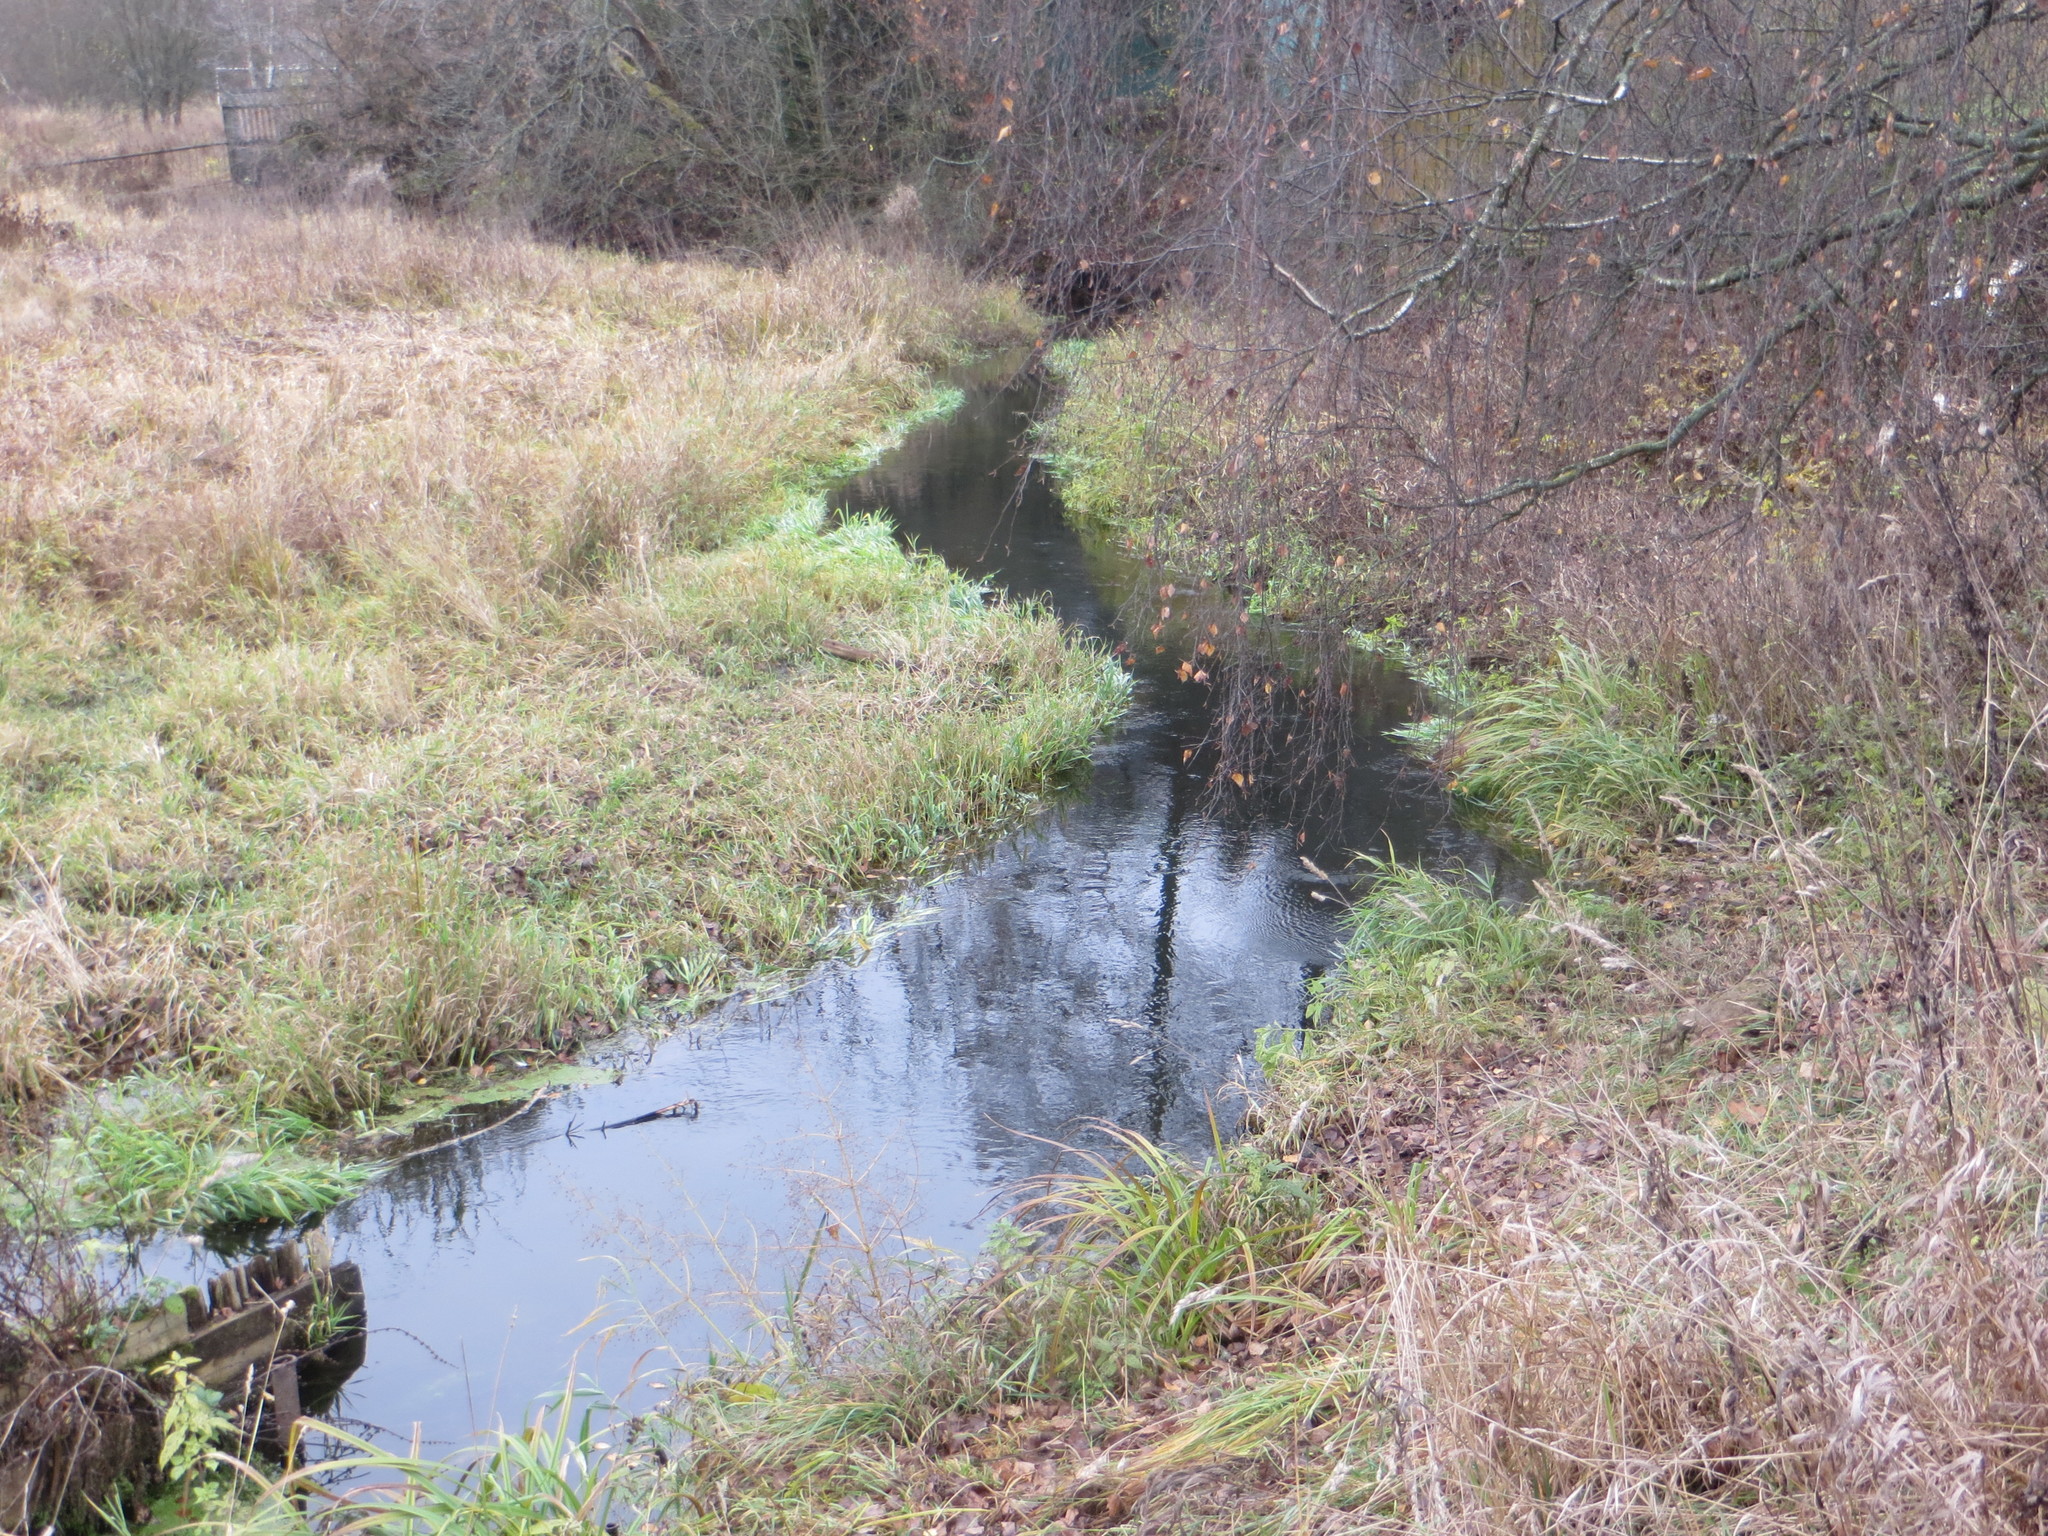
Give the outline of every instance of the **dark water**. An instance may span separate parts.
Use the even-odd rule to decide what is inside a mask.
[[[361,1262],[372,1329],[367,1361],[338,1406],[342,1420],[446,1446],[562,1387],[573,1369],[613,1387],[744,1341],[756,1301],[775,1302],[812,1253],[811,1280],[836,1265],[858,1276],[923,1246],[971,1253],[1016,1184],[1055,1165],[1061,1142],[1099,1143],[1097,1119],[1197,1152],[1236,1123],[1255,1032],[1300,1025],[1306,980],[1333,957],[1347,866],[1358,851],[1488,866],[1489,849],[1448,821],[1442,803],[1380,735],[1410,709],[1406,686],[1350,659],[1340,640],[1238,630],[1242,612],[1227,591],[1160,594],[1166,580],[1136,557],[1070,528],[1052,486],[1017,454],[1038,387],[1028,378],[976,383],[962,412],[919,432],[839,498],[843,515],[885,508],[903,536],[958,570],[1048,604],[1132,670],[1133,706],[1081,785],[1051,800],[1032,823],[917,899],[926,915],[891,932],[862,966],[829,965],[782,998],[728,1005],[644,1051],[621,1053],[617,1080],[578,1088],[458,1147],[415,1157],[327,1223],[339,1254]],[[702,1106],[697,1118],[578,1134],[686,1097]]]

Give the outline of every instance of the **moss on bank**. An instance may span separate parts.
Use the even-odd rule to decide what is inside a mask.
[[[850,898],[928,870],[1078,762],[1123,695],[1116,672],[1042,611],[990,602],[870,521],[826,530],[820,487],[902,420],[941,405],[929,369],[1034,331],[1015,296],[927,264],[818,250],[781,276],[705,262],[648,263],[372,211],[191,206],[154,220],[81,205],[53,210],[52,234],[0,255],[19,305],[0,373],[12,410],[0,438],[11,467],[0,520],[0,1086],[17,1102],[62,1095],[85,1079],[142,1073],[190,1099],[198,1123],[242,1112],[266,1148],[277,1126],[375,1116],[419,1077],[508,1071],[607,1031],[650,998],[682,1008],[833,951]],[[107,1215],[196,1217],[182,1175],[98,1201]]]

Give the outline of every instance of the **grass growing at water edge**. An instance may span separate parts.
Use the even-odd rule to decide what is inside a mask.
[[[1656,839],[1702,829],[1733,785],[1724,744],[1711,739],[1711,722],[1694,721],[1663,689],[1568,641],[1558,647],[1554,662],[1516,684],[1466,676],[1463,698],[1447,714],[1395,733],[1431,757],[1456,794],[1525,844],[1552,855],[1587,854],[1610,859],[1647,833]]]
[[[1528,900],[1508,905],[1494,890],[1462,874],[1378,862],[1369,885],[1347,916],[1348,933],[1341,959],[1313,989],[1312,1005],[1322,1022],[1306,1044],[1325,1051],[1341,1040],[1344,1049],[1371,1055],[1513,1032],[1521,1004],[1580,970],[1620,917],[1613,903],[1587,891],[1563,892],[1541,885]]]
[[[1676,1529],[1760,1505],[1797,1530],[1803,1493],[1721,1455],[1719,1435],[1780,1433],[1748,1361],[1786,1362],[1827,1334],[1823,1318],[1844,1294],[1913,1302],[1944,1239],[1917,1180],[1887,1163],[1912,1103],[1885,1110],[1844,1083],[1803,1018],[1831,992],[1796,939],[1757,977],[1783,911],[1838,925],[1857,911],[1755,796],[1739,796],[1719,763],[1585,657],[1474,696],[1452,722],[1467,771],[1540,807],[1559,859],[1526,904],[1508,906],[1458,872],[1381,867],[1356,903],[1344,961],[1321,988],[1321,1019],[1298,1054],[1271,1041],[1253,1140],[1200,1165],[1133,1143],[1124,1165],[1092,1167],[1037,1208],[1051,1224],[998,1254],[965,1291],[923,1300],[823,1372],[789,1362],[774,1394],[732,1394],[707,1381],[678,1405],[690,1448],[663,1487],[711,1498],[693,1530],[926,1528],[965,1517],[991,1528],[1293,1529],[1337,1518],[1403,1524],[1448,1507],[1488,1530],[1500,1510],[1598,1488],[1615,1457],[1644,1458]],[[1878,991],[1852,1015],[1868,1050],[1906,1026]],[[1526,1455],[1500,1453],[1495,1429],[1512,1412],[1545,1432]],[[1942,1354],[1939,1339],[1882,1328],[1898,1365]],[[1995,1196],[2002,1262],[2020,1263],[2014,1198]],[[1684,1268],[1692,1233],[1719,1232],[1712,1277]],[[1585,788],[1597,803],[1583,820],[1552,817],[1547,808]],[[1710,1402],[1648,1359],[1673,1359],[1720,1395]],[[1414,1451],[1417,1419],[1456,1457]],[[1605,890],[1573,888],[1567,869],[1601,869]],[[1988,1321],[1999,1305],[1989,1291],[1966,1304]],[[1828,1417],[1847,1455],[1870,1449]],[[1702,814],[1672,822],[1666,793]],[[1691,891],[1689,912],[1647,894]]]
[[[179,202],[152,220],[43,188],[49,219],[0,261],[0,280],[26,295],[0,360],[15,472],[0,495],[0,1091],[19,1103],[139,1072],[248,1120],[202,1111],[214,1150],[117,1131],[69,1133],[78,1209],[193,1221],[341,1190],[332,1169],[281,1161],[291,1132],[374,1120],[434,1078],[485,1078],[556,1060],[654,1000],[680,1010],[833,951],[862,892],[929,872],[1077,764],[1124,697],[1117,671],[1038,609],[992,603],[870,522],[824,530],[820,486],[907,420],[945,405],[929,370],[1036,330],[1014,291],[971,283],[936,261],[815,248],[782,275],[705,261],[646,262],[377,210]],[[837,660],[824,643],[854,644],[878,663]]]
[[[635,1501],[647,1485],[628,1481],[653,1448],[631,1444],[634,1431],[618,1423],[612,1406],[593,1390],[572,1385],[553,1400],[535,1404],[520,1427],[495,1429],[477,1449],[444,1457],[384,1450],[356,1435],[326,1426],[305,1428],[328,1442],[329,1453],[284,1471],[266,1471],[234,1455],[224,1443],[194,1448],[198,1475],[161,1501],[147,1529],[197,1533],[245,1532],[260,1536],[478,1536],[484,1533],[589,1534],[665,1528],[664,1509]],[[112,1528],[124,1534],[134,1529],[118,1507],[108,1509]]]
[[[131,1079],[89,1105],[71,1105],[52,1139],[37,1183],[49,1191],[55,1207],[42,1213],[78,1227],[144,1231],[161,1225],[192,1230],[269,1221],[290,1222],[325,1211],[366,1187],[382,1171],[375,1163],[346,1163],[307,1155],[296,1148],[317,1134],[318,1127],[302,1116],[257,1102],[239,1104],[181,1078],[163,1080]]]

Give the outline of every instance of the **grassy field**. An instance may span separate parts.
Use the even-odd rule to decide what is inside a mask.
[[[1515,904],[1454,873],[1382,867],[1302,1037],[1265,1039],[1251,1136],[1198,1165],[1131,1138],[1004,1227],[966,1277],[882,1232],[821,1231],[779,1358],[721,1362],[657,1415],[609,1430],[568,1406],[463,1464],[371,1456],[397,1491],[311,1509],[314,1529],[1021,1534],[1029,1532],[2038,1532],[2048,1479],[2042,1070],[2048,700],[2037,565],[1998,569],[1996,621],[1962,639],[1937,565],[1850,571],[1796,514],[1773,520],[1739,569],[1630,542],[1626,494],[1600,489],[1551,585],[1453,614],[1384,610],[1408,575],[1394,518],[1322,543],[1300,507],[1234,526],[1241,488],[1191,478],[1222,397],[1188,410],[1169,335],[1133,331],[1086,352],[1053,442],[1075,502],[1173,570],[1246,580],[1251,605],[1362,622],[1355,643],[1410,665],[1437,701],[1408,742],[1473,819],[1519,849],[1538,878]],[[75,1202],[109,1220],[202,1220],[333,1198],[353,1174],[290,1156],[313,1128],[391,1103],[405,1078],[553,1053],[649,994],[690,999],[822,950],[836,902],[959,843],[1078,753],[1118,689],[1040,615],[993,608],[871,527],[816,529],[816,476],[928,399],[922,368],[1027,329],[1007,300],[930,268],[820,252],[785,275],[606,259],[357,211],[152,214],[103,202],[24,209],[6,271],[11,466],[5,527],[6,1037],[12,1094],[61,1099],[60,1163]],[[311,1486],[241,1478],[263,1524],[306,1530]],[[97,1073],[120,1083],[96,1103],[62,1090]],[[823,640],[880,652],[882,666],[832,660]]]
[[[651,997],[683,1006],[830,951],[849,897],[926,870],[1076,762],[1122,698],[1115,676],[1042,613],[994,605],[868,523],[825,531],[819,487],[903,419],[935,407],[930,370],[1036,330],[1014,295],[921,260],[818,249],[781,272],[701,261],[657,263],[545,246],[512,231],[423,222],[374,206],[299,208],[198,193],[142,206],[101,190],[43,187],[14,195],[0,265],[0,463],[0,1089],[18,1106],[108,1078],[124,1115],[177,1143],[107,1157],[171,1165],[161,1215],[224,1145],[260,1155],[299,1128],[373,1115],[415,1078],[508,1070],[612,1028]],[[828,640],[880,655],[878,664],[834,659]]]
[[[221,111],[213,101],[190,102],[178,122],[157,120],[145,126],[130,112],[32,104],[16,98],[0,106],[0,174],[10,187],[63,185],[87,192],[95,202],[136,200],[148,208],[152,194],[176,194],[224,180],[228,168]]]

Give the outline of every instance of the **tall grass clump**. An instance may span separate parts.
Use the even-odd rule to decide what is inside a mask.
[[[776,1530],[802,1524],[823,1509],[885,1495],[924,1456],[941,1456],[960,1424],[1070,1424],[1094,1411],[1108,1411],[1177,1362],[1216,1357],[1295,1310],[1318,1311],[1346,1284],[1364,1216],[1331,1207],[1296,1169],[1255,1145],[1220,1146],[1209,1160],[1190,1160],[1126,1131],[1111,1131],[1110,1145],[1032,1200],[1000,1230],[966,1283],[912,1284],[825,1358],[794,1349],[775,1359],[724,1367],[687,1385],[671,1408],[677,1464],[655,1486],[695,1507],[701,1530]],[[1210,1428],[1195,1455],[1323,1402],[1351,1401],[1365,1388],[1356,1368],[1316,1382],[1306,1378]],[[928,1491],[943,1509],[966,1490],[956,1473]]]
[[[1703,827],[1731,786],[1724,748],[1663,689],[1580,645],[1561,644],[1553,661],[1524,682],[1480,689],[1454,718],[1409,729],[1410,739],[1429,747],[1456,794],[1529,845],[1557,855],[1584,854],[1611,859],[1644,835],[1656,840]]]
[[[631,1443],[636,1433],[617,1422],[615,1405],[572,1383],[559,1396],[534,1404],[518,1427],[496,1427],[471,1449],[444,1455],[386,1450],[357,1434],[304,1419],[295,1438],[302,1452],[320,1450],[282,1471],[260,1469],[219,1445],[204,1454],[199,1475],[185,1491],[169,1529],[198,1536],[245,1532],[273,1536],[596,1536],[664,1527],[665,1509],[634,1499],[646,1486],[631,1487],[625,1474],[651,1451]],[[116,1529],[129,1529],[114,1511]]]
[[[380,1170],[374,1165],[314,1158],[295,1148],[317,1128],[302,1116],[172,1079],[136,1077],[91,1105],[73,1104],[49,1146],[44,1181],[56,1198],[47,1206],[70,1226],[141,1231],[160,1226],[197,1230],[261,1222],[292,1222],[320,1214],[366,1187]]]
[[[1516,1004],[1554,985],[1584,958],[1586,936],[1614,917],[1613,905],[1589,893],[1561,893],[1543,888],[1536,900],[1510,906],[1494,890],[1468,877],[1385,861],[1375,865],[1371,883],[1347,915],[1346,942],[1337,965],[1317,984],[1316,999],[1323,1016],[1340,1031],[1348,1048],[1377,1053],[1508,1031]]]
[[[236,1013],[251,1026],[239,1039],[210,1038],[196,1047],[193,1059],[217,1078],[283,1095],[297,1111],[332,1123],[380,1101],[392,1062],[417,1070],[477,1068],[506,1051],[537,1051],[542,1041],[565,1038],[571,1018],[605,1016],[631,1004],[640,978],[620,963],[582,955],[538,913],[479,900],[458,861],[445,852],[399,857],[367,840],[338,840],[315,851],[286,885],[293,897],[291,918],[263,935],[258,986],[236,1000]]]
[[[1329,1211],[1299,1174],[1255,1145],[1219,1145],[1211,1158],[1196,1162],[1125,1129],[1110,1129],[1111,1152],[1081,1154],[1084,1167],[1023,1208],[1035,1239],[991,1285],[1006,1318],[1003,1368],[990,1379],[1014,1391],[1087,1399],[1119,1387],[1200,1338],[1260,1309],[1283,1309],[1305,1299],[1332,1273],[1357,1236],[1356,1214]]]

